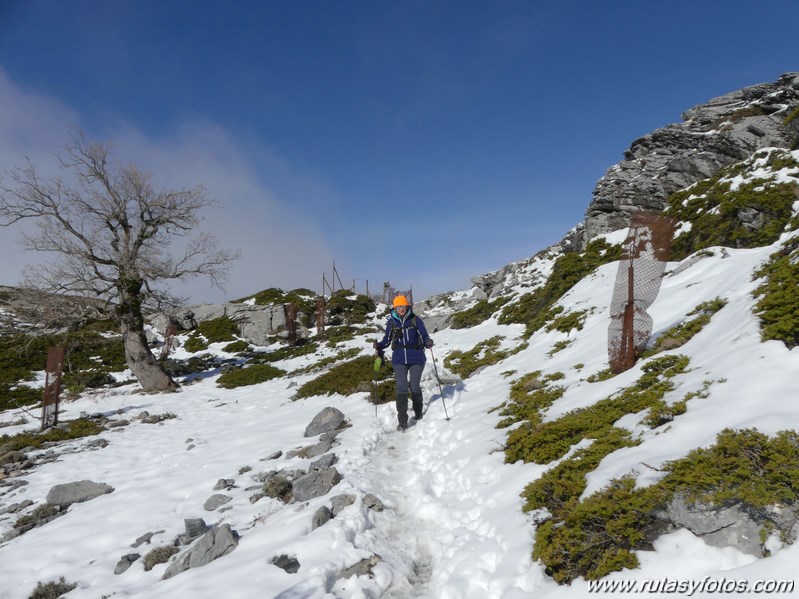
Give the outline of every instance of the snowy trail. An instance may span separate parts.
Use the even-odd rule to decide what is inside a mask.
[[[497,571],[507,565],[506,560],[512,548],[485,509],[499,507],[486,490],[494,485],[497,493],[504,495],[500,469],[489,463],[497,459],[468,456],[462,448],[481,441],[469,434],[468,420],[471,416],[462,404],[463,389],[450,386],[445,389],[446,412],[432,372],[426,374],[425,397],[429,398],[423,421],[414,424],[404,433],[395,431],[396,417],[393,403],[380,407],[374,435],[364,442],[364,456],[348,465],[350,483],[364,492],[371,492],[384,502],[386,509],[373,515],[372,524],[355,539],[356,545],[376,553],[392,570],[392,582],[382,598],[472,598],[501,597],[504,583],[498,583]],[[514,576],[529,572],[529,562],[523,552],[512,559]],[[486,465],[475,463],[486,458]]]

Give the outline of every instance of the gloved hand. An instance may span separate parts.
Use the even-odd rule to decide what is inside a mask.
[[[426,342],[425,343],[425,347],[429,349],[433,347],[434,343],[432,339],[433,338],[428,338]]]

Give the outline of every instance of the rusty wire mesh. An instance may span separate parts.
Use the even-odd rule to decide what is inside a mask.
[[[619,265],[610,307],[610,324],[608,330],[608,354],[610,370],[616,374],[631,368],[646,346],[652,331],[653,320],[646,310],[654,301],[659,293],[662,277],[671,248],[673,234],[676,223],[674,219],[655,213],[639,212],[632,215],[628,235],[624,242],[622,258]]]
[[[61,388],[62,368],[66,349],[62,346],[53,346],[48,349],[48,354],[46,368],[45,384],[43,396],[42,409],[42,418],[41,431],[58,424],[59,405]]]

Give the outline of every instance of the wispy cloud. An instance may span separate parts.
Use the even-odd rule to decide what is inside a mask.
[[[58,100],[23,89],[0,70],[0,166],[4,170],[23,163],[26,155],[35,163],[43,174],[53,174],[57,167],[55,155],[68,141],[71,132],[83,130],[88,139],[112,142],[114,158],[122,162],[134,162],[142,169],[152,173],[158,183],[167,188],[203,185],[220,205],[207,211],[201,229],[213,232],[225,248],[242,250],[242,258],[232,265],[225,293],[216,290],[206,281],[194,281],[181,290],[195,301],[215,301],[242,296],[270,286],[289,288],[313,285],[329,262],[331,253],[322,236],[298,205],[290,205],[291,199],[281,197],[267,182],[271,172],[293,180],[295,189],[315,185],[310,176],[307,182],[272,150],[254,145],[251,140],[241,140],[217,124],[201,118],[195,118],[176,124],[168,134],[153,137],[124,120],[105,126],[102,131],[86,131],[78,113]],[[17,284],[22,267],[44,257],[21,252],[16,244],[17,229],[0,229],[0,284]]]

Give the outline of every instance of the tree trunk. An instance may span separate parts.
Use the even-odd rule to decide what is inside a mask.
[[[117,314],[123,339],[126,362],[145,392],[160,392],[177,390],[179,386],[169,375],[151,352],[144,331],[144,320],[141,308],[140,296],[135,292],[142,286],[130,285],[122,295],[122,299],[117,309]]]

